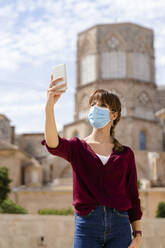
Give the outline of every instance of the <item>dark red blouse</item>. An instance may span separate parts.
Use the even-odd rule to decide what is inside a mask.
[[[106,164],[104,166],[101,160],[86,141],[75,137],[69,139],[63,138],[58,135],[59,143],[55,149],[48,146],[45,139],[41,140],[41,144],[46,146],[49,153],[63,158],[70,163],[72,167],[73,185],[73,200],[72,204],[75,208],[75,212],[83,216],[87,214],[99,204],[114,208],[118,210],[127,210],[128,212],[130,222],[141,219],[142,215],[137,180],[137,173],[136,169],[134,151],[129,147],[124,145],[124,151],[120,153],[113,150]]]

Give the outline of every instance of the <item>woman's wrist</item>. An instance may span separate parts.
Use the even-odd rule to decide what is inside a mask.
[[[50,112],[51,110],[54,114],[54,105],[52,104],[46,104],[45,107],[45,112]]]
[[[143,235],[138,234],[133,238],[135,238],[139,239],[140,238],[141,240],[142,236]]]
[[[140,230],[133,230],[132,234],[133,236],[134,237],[142,237],[142,231]]]
[[[47,102],[45,106],[45,110],[55,109],[54,108],[54,104],[52,103]]]

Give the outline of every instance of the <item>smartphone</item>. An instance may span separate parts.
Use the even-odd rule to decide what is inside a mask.
[[[52,68],[53,80],[57,79],[59,77],[63,77],[63,80],[56,83],[58,84],[55,85],[63,84],[64,82],[67,83],[66,74],[66,64],[61,64],[57,65]],[[67,89],[67,85],[59,89],[59,91],[61,90],[65,90]]]

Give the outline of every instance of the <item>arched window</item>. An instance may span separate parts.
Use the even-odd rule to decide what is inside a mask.
[[[145,132],[141,130],[139,134],[139,142],[140,150],[146,150],[146,137]]]
[[[88,114],[89,108],[88,101],[89,103],[89,97],[85,94],[81,99],[79,106],[79,119],[84,119],[85,118],[86,119]]]
[[[39,181],[39,176],[37,171],[33,171],[32,174],[32,182],[33,184],[37,184]]]
[[[23,165],[21,168],[21,185],[24,185],[25,183],[25,167]]]
[[[125,78],[126,76],[126,53],[125,51],[126,45],[124,41],[120,35],[111,33],[104,39],[101,45],[101,77],[102,79],[121,78]]]
[[[83,85],[91,82],[96,80],[96,55],[87,55],[89,56],[85,56],[81,58],[80,63],[80,79],[81,85]]]
[[[131,53],[130,56],[130,58],[132,66],[132,72],[130,76],[132,78],[138,79],[141,80],[150,82],[151,80],[150,62],[150,57],[148,55],[139,53]]]
[[[102,79],[119,78],[125,78],[126,76],[126,56],[125,52],[119,51],[114,51],[106,52],[108,51],[101,53],[101,73]]]
[[[54,175],[53,164],[50,164],[49,170],[49,174],[50,176],[49,177],[51,183],[54,179]]]

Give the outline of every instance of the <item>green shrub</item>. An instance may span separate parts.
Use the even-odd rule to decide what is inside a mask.
[[[9,185],[12,181],[9,177],[9,169],[6,167],[1,167],[0,170],[0,212],[1,214],[5,213],[12,214],[27,214],[28,212],[28,211],[19,205],[18,206],[15,202],[8,198],[8,194],[12,191],[11,190],[9,186]]]
[[[8,173],[9,171],[7,167],[1,167],[0,170],[0,205],[7,197],[9,192],[10,194],[11,190],[9,186],[9,185],[12,180],[9,178]]]
[[[0,212],[1,214],[5,213],[18,214],[25,214],[29,212],[21,206],[16,204],[15,202],[8,198],[8,194],[12,191],[11,190],[9,186],[9,184],[13,181],[9,178],[8,171],[9,173],[9,169],[6,167],[1,167],[0,170]]]
[[[66,208],[58,209],[53,209],[43,208],[45,209],[40,209],[38,210],[38,214],[43,215],[73,215],[74,213],[73,209],[71,208],[64,209]]]
[[[3,210],[0,205],[0,214],[3,213]]]
[[[156,213],[156,217],[165,218],[165,202],[159,202],[158,207]]]
[[[139,178],[138,180],[138,189],[140,189],[142,184]]]
[[[11,199],[7,199],[3,201],[0,207],[0,213],[16,214],[26,214],[29,212],[21,206],[17,204],[13,201]]]

